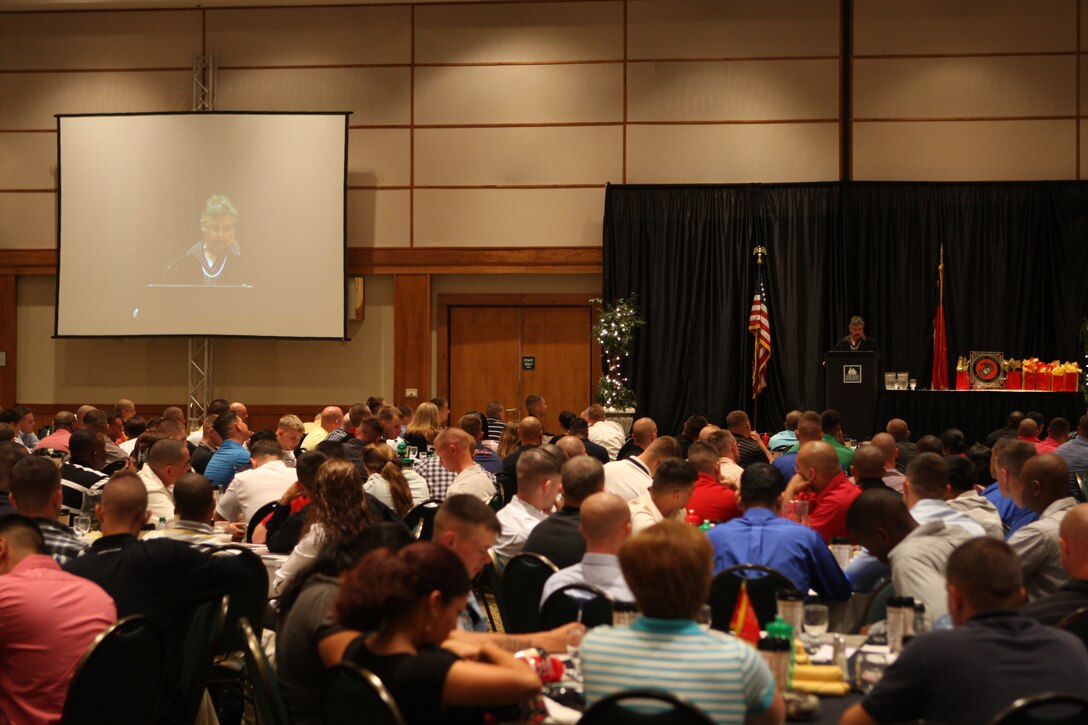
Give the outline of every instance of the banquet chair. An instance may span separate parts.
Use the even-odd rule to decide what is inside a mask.
[[[430,541],[433,535],[433,522],[441,502],[436,499],[430,498],[416,505],[405,514],[404,522],[417,540]]]
[[[506,608],[503,618],[504,630],[508,633],[526,633],[539,631],[541,627],[540,612],[540,601],[545,581],[559,569],[545,556],[533,553],[523,553],[512,558],[506,565],[502,573],[502,590]]]
[[[133,615],[121,619],[98,636],[78,662],[66,696],[61,725],[94,725],[105,722],[115,725],[141,725],[152,721],[159,695],[165,663],[163,634],[157,625],[145,617]]]
[[[747,592],[761,628],[774,619],[777,611],[776,592],[781,589],[795,589],[793,582],[782,573],[770,567],[756,564],[747,563],[728,567],[715,576],[712,582],[709,598],[713,628],[722,631],[728,631],[742,582],[747,582]],[[757,572],[760,576],[749,576],[745,572]]]
[[[259,641],[265,616],[268,593],[268,572],[262,560],[252,551],[244,547],[232,544],[213,548],[212,556],[240,556],[251,578],[250,586],[231,594],[224,624],[212,650],[214,656],[213,665],[208,676],[208,686],[240,690],[247,676],[244,665],[248,661],[239,653],[244,653],[247,643],[239,625],[242,620],[248,620]]]
[[[864,615],[861,624],[871,624],[886,619],[887,602],[895,593],[892,580],[887,579],[882,581],[872,593],[867,601]]]
[[[1019,699],[995,716],[989,725],[1082,725],[1088,721],[1088,698],[1079,694],[1050,692]]]
[[[190,617],[181,655],[180,672],[176,683],[168,683],[166,702],[172,711],[185,723],[193,722],[200,708],[212,668],[215,646],[221,636],[229,608],[230,595],[225,595],[195,606]]]
[[[579,621],[588,628],[604,624],[612,624],[613,617],[614,598],[606,592],[592,585],[579,583],[574,583],[564,586],[552,593],[543,604],[541,608],[542,629],[549,630],[571,622]]]
[[[1088,607],[1083,607],[1068,615],[1055,625],[1058,628],[1066,630],[1078,637],[1088,647]]]
[[[361,722],[371,725],[406,725],[403,717],[393,698],[377,676],[356,664],[344,661],[327,670],[322,703],[323,722],[327,725],[354,725]]]
[[[257,527],[274,509],[279,501],[271,501],[260,506],[247,523],[245,541],[252,544],[252,537]]]
[[[486,604],[488,593],[493,597],[501,620],[505,622],[507,611],[505,600],[502,590],[502,576],[497,557],[492,547],[488,549],[489,560],[477,578],[474,589],[478,603],[485,609],[492,631],[498,631],[491,608]]]
[[[587,709],[578,725],[708,725],[715,722],[697,707],[666,691],[653,689],[634,689],[612,694],[600,700]],[[629,705],[634,705],[640,709],[634,709]]]
[[[252,689],[254,704],[260,725],[290,725],[290,719],[278,679],[270,664],[262,647],[259,636],[244,616],[237,624],[245,645],[244,654],[248,674]]]

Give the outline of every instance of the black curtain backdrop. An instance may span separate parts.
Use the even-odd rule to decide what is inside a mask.
[[[653,416],[662,432],[678,432],[686,416],[701,412],[719,423],[730,409],[755,411],[757,429],[778,429],[787,410],[823,407],[823,353],[846,333],[849,316],[859,313],[866,321],[866,332],[878,340],[885,369],[909,372],[928,388],[932,363],[932,324],[937,304],[937,265],[942,244],[945,252],[945,310],[948,329],[950,383],[954,385],[954,359],[973,350],[999,351],[1016,358],[1034,355],[1044,359],[1081,360],[1078,326],[1088,312],[1088,182],[992,183],[851,183],[705,186],[610,186],[606,193],[604,228],[604,292],[608,301],[635,294],[647,325],[636,332],[627,372],[638,399],[638,414]],[[767,388],[754,404],[751,395],[753,337],[746,331],[756,269],[752,249],[759,243],[769,250],[765,261],[773,345]]]

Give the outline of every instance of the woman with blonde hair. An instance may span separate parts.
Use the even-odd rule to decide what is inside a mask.
[[[370,475],[364,485],[364,490],[395,511],[402,518],[407,512],[430,497],[426,480],[412,470],[402,470],[396,459],[396,454],[389,445],[378,445],[365,448],[363,456],[364,466]]]
[[[512,421],[505,423],[499,440],[497,452],[500,458],[504,458],[517,450],[520,445],[520,439],[518,433],[519,423]]]
[[[440,430],[439,413],[437,406],[430,402],[424,402],[417,407],[412,418],[403,435],[404,440],[411,446],[415,446],[419,451],[426,451],[428,445],[433,443],[434,439]]]
[[[330,459],[324,463],[318,471],[311,489],[312,504],[300,540],[276,574],[273,586],[273,594],[279,595],[293,575],[315,560],[325,542],[351,539],[357,536],[374,521],[355,466],[347,459]]]

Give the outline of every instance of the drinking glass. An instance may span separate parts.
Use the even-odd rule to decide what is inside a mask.
[[[711,607],[707,604],[703,604],[695,617],[695,621],[703,631],[710,631],[712,619],[711,611]]]
[[[805,633],[815,638],[822,636],[827,632],[829,624],[829,610],[827,606],[822,604],[807,604],[804,608],[804,622],[803,624]]]
[[[783,510],[782,514],[784,518],[806,525],[808,524],[808,508],[809,504],[807,500],[791,500],[783,503]]]
[[[889,665],[889,654],[859,651],[854,660],[854,682],[858,690],[864,694],[868,694],[881,679]]]
[[[917,379],[913,378],[909,378],[909,387],[912,391],[916,389],[917,383]]]
[[[92,521],[90,515],[81,515],[76,518],[74,528],[79,535],[82,536],[90,532],[92,528]]]
[[[580,648],[586,631],[580,627],[573,627],[568,631],[566,639],[567,655],[575,674],[574,677],[576,681],[581,681],[581,671]]]

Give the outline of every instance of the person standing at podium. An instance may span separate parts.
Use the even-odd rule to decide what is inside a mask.
[[[864,330],[865,324],[863,319],[859,316],[854,315],[850,320],[849,325],[849,334],[840,340],[833,348],[834,351],[855,352],[869,351],[878,352],[878,347],[876,341],[872,338],[865,335]]]

